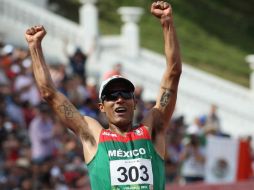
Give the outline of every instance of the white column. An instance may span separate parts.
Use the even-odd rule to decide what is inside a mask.
[[[248,62],[252,72],[251,71],[250,78],[250,89],[254,97],[254,53],[253,55],[249,55],[246,57],[246,61]]]
[[[142,16],[143,11],[141,8],[135,7],[121,7],[120,9],[119,7],[118,13],[121,14],[122,18],[122,20],[124,23],[121,30],[122,46],[124,54],[131,57],[131,58],[135,58],[138,57],[140,48],[139,31],[138,25],[137,24],[140,19],[141,14]]]
[[[95,46],[97,38],[98,38],[98,11],[95,5],[95,4],[97,0],[80,0],[83,4],[79,11],[79,21],[82,28],[82,31],[84,35],[85,41],[80,44],[84,44],[83,47],[86,52],[88,52]]]

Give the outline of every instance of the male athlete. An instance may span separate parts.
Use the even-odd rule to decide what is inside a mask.
[[[115,76],[104,81],[101,86],[99,94],[100,101],[99,108],[106,116],[108,120],[108,129],[103,129],[99,122],[88,116],[82,116],[69,100],[62,94],[56,90],[45,62],[41,46],[41,42],[46,34],[46,32],[43,26],[34,26],[27,30],[25,35],[30,51],[33,62],[33,71],[35,79],[43,99],[48,103],[58,116],[80,139],[83,146],[84,158],[89,170],[90,181],[92,190],[103,190],[116,189],[123,190],[146,189],[163,190],[165,186],[164,159],[165,153],[165,141],[166,131],[176,103],[178,85],[181,73],[181,63],[179,47],[174,26],[171,6],[166,2],[162,1],[152,2],[151,9],[151,13],[160,20],[162,27],[165,43],[165,50],[166,62],[165,71],[162,78],[156,104],[145,117],[142,123],[137,126],[133,126],[132,122],[136,102],[133,93],[135,89],[133,84],[127,79],[119,76]],[[153,142],[151,140],[151,135],[155,136]]]

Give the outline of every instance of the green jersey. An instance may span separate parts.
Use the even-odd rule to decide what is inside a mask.
[[[101,133],[97,153],[88,166],[90,181],[92,190],[163,190],[165,187],[165,177],[164,160],[158,155],[153,146],[149,132],[142,124],[140,126],[127,133],[124,137],[109,130],[103,129]]]

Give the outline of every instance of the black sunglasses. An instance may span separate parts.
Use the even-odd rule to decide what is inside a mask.
[[[133,92],[127,91],[118,91],[109,93],[103,95],[101,99],[102,99],[102,101],[106,100],[107,101],[115,101],[117,100],[119,96],[126,100],[132,99],[134,96]]]

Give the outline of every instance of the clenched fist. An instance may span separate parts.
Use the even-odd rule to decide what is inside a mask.
[[[43,26],[34,26],[26,30],[25,37],[29,45],[36,45],[40,43],[41,43],[42,40],[46,34],[46,31]]]
[[[171,5],[168,3],[164,1],[157,1],[153,3],[152,2],[151,9],[151,13],[156,17],[160,19],[161,23],[161,24],[166,25],[164,24],[169,24],[170,21],[172,21],[172,12]]]

